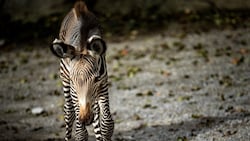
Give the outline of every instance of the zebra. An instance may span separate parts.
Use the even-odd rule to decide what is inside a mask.
[[[88,141],[88,134],[86,126],[93,124],[95,136],[97,141],[111,141],[114,128],[114,122],[112,118],[109,105],[108,86],[108,79],[105,56],[107,47],[105,42],[102,38],[101,33],[100,26],[97,19],[94,14],[89,11],[86,5],[83,1],[77,1],[72,9],[64,18],[62,22],[59,34],[59,39],[55,39],[50,47],[51,50],[54,55],[60,58],[60,76],[62,80],[64,97],[65,97],[64,110],[64,115],[66,127],[66,132],[65,139],[66,141],[72,138],[72,129],[75,120],[75,139],[81,141]]]

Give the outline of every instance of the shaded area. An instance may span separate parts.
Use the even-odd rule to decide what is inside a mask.
[[[208,1],[197,0],[176,2],[171,0],[167,1],[161,0],[153,1],[132,1],[134,0],[112,2],[109,0],[102,1],[96,0],[94,1],[86,0],[86,2],[89,7],[98,17],[105,32],[105,36],[110,39],[111,39],[117,36],[127,36],[127,34],[144,34],[152,31],[152,29],[156,30],[160,30],[163,28],[167,28],[172,22],[176,22],[183,24],[195,24],[201,26],[202,29],[207,30],[214,28],[236,27],[248,26],[249,22],[249,16],[248,16],[250,4],[250,0],[244,1],[220,1],[220,2],[212,0]],[[38,39],[46,37],[52,38],[57,36],[61,22],[66,13],[70,10],[74,2],[74,1],[61,0],[55,1],[45,0],[47,1],[40,0],[31,2],[27,0],[20,1],[16,0],[7,1],[5,0],[1,0],[1,10],[0,17],[2,21],[0,24],[0,38],[6,42],[11,41],[25,41],[31,39]],[[110,3],[112,3],[112,8],[110,7]]]
[[[194,140],[200,134],[206,134],[206,132],[212,132],[225,139],[236,134],[241,131],[231,128],[230,126],[242,126],[241,128],[246,128],[247,130],[249,123],[250,114],[248,113],[242,113],[244,114],[236,115],[231,115],[224,117],[195,117],[194,120],[188,121],[184,121],[180,123],[173,124],[167,125],[155,125],[147,127],[142,126],[138,128],[131,131],[117,133],[114,140],[119,141],[142,141],[146,139],[152,141],[160,141],[189,140]],[[221,140],[218,138],[213,136],[207,135],[202,136],[198,137],[198,140]],[[245,120],[248,124],[248,125],[244,125],[241,123],[238,125],[235,123],[234,125],[230,125],[230,121],[231,122],[235,120],[239,120],[240,121]],[[233,138],[236,140],[240,140],[243,138],[240,136]],[[249,139],[249,137],[246,133],[242,136],[248,136],[248,137],[244,139]],[[227,131],[223,128],[228,127]]]

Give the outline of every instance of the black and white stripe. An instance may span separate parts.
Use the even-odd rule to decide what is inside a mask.
[[[84,8],[77,14],[76,8],[73,8],[65,17],[62,23],[59,36],[60,39],[53,42],[51,49],[56,56],[61,58],[60,65],[60,76],[62,80],[64,96],[65,98],[64,110],[66,127],[66,133],[65,140],[69,140],[71,138],[73,125],[75,120],[75,139],[81,141],[88,141],[88,133],[85,126],[92,124],[97,141],[111,141],[114,127],[114,122],[111,115],[109,106],[108,83],[108,79],[105,56],[106,46],[100,34],[101,33],[96,25],[95,17],[91,18],[93,14],[85,10],[86,12],[83,17],[77,17],[79,13],[84,11]],[[85,5],[82,1],[78,2],[81,6]],[[82,33],[82,28],[83,30],[88,33]],[[74,7],[79,6],[76,3]],[[91,48],[87,48],[88,44]],[[90,104],[89,110],[88,108],[88,104]],[[89,23],[89,18],[91,19]],[[86,25],[87,23],[91,25]]]
[[[83,58],[75,58],[78,59],[86,59],[86,63],[94,63],[99,62],[98,66],[101,65],[103,66],[97,68],[103,68],[102,73],[100,73],[97,79],[98,87],[91,88],[92,91],[97,92],[91,96],[93,96],[93,103],[92,108],[94,116],[92,124],[94,128],[95,135],[97,140],[104,141],[110,141],[113,133],[114,123],[110,113],[109,102],[108,91],[107,74],[105,60],[97,61],[94,59],[90,61],[91,56],[83,56]],[[85,126],[84,127],[85,123],[81,123],[79,119],[79,101],[78,96],[72,81],[75,80],[71,79],[70,72],[72,68],[70,68],[70,64],[69,60],[61,59],[61,74],[65,99],[65,103],[64,107],[66,127],[66,135],[65,140],[71,139],[72,126],[76,118],[76,140],[87,140],[88,136]],[[94,70],[82,70],[86,74],[93,74],[91,71],[95,72],[95,68]],[[103,57],[98,58],[102,59]],[[97,71],[100,72],[100,70]]]

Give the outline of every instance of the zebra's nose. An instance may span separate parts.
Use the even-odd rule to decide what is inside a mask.
[[[86,125],[90,125],[92,123],[93,119],[93,113],[91,108],[91,104],[90,103],[86,103],[85,107],[84,105],[80,105],[79,118],[80,121]]]

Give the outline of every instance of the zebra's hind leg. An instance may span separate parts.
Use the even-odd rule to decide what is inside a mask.
[[[96,136],[96,141],[102,141],[101,131],[100,126],[100,108],[97,101],[96,101],[93,107],[94,113],[93,111],[94,115],[94,119],[92,124],[94,128],[95,138]]]

